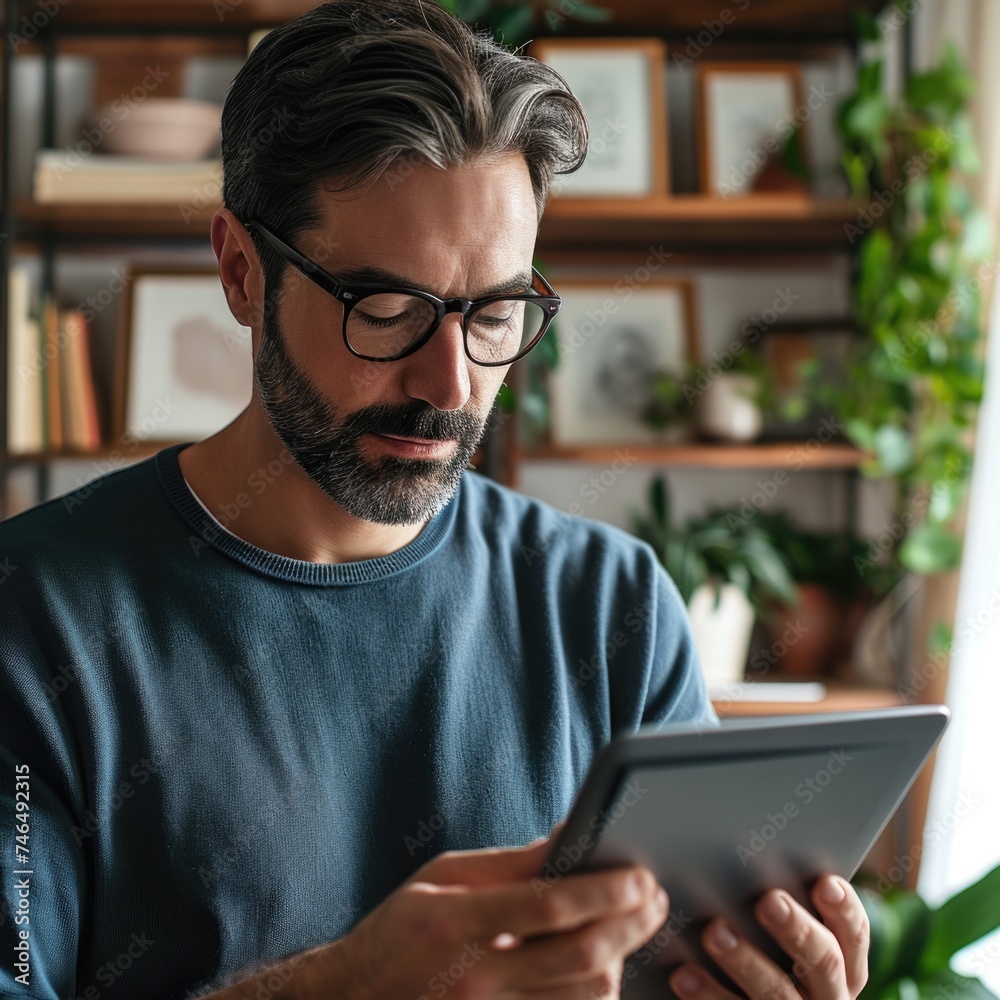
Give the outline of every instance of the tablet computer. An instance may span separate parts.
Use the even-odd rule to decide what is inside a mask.
[[[751,908],[764,890],[780,886],[814,913],[807,894],[815,878],[827,872],[851,879],[907,792],[949,721],[946,707],[932,704],[859,712],[767,717],[724,721],[719,728],[678,724],[649,727],[615,737],[596,757],[538,877],[549,884],[572,872],[632,863],[647,864],[670,895],[670,915],[657,934],[625,962],[622,996],[634,1000],[671,997],[666,975],[681,962],[691,960],[706,968],[738,996],[743,992],[715,965],[698,942],[701,931],[717,915],[726,919],[791,975],[792,961],[754,919]]]

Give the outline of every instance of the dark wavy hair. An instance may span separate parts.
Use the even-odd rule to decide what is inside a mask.
[[[417,160],[448,168],[476,156],[521,152],[529,170],[540,218],[553,176],[578,170],[587,152],[588,130],[583,109],[560,76],[538,60],[508,51],[486,34],[474,30],[431,0],[331,0],[265,35],[231,84],[222,115],[223,202],[244,224],[255,217],[289,240],[321,220],[316,196],[321,188],[342,193],[374,182],[396,163]],[[268,291],[278,287],[284,262],[254,233]]]

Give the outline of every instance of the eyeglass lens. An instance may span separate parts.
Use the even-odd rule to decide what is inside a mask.
[[[436,320],[435,308],[423,298],[394,293],[379,293],[362,298],[352,309],[347,319],[347,339],[352,349],[358,354],[371,358],[389,358],[400,354],[423,336]],[[545,321],[546,311],[539,305],[526,300],[506,299],[484,304],[469,313],[467,342],[470,355],[476,362],[501,363],[514,357],[535,338]]]

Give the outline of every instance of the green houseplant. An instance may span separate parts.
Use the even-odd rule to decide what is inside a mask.
[[[997,1000],[996,996],[978,979],[961,975],[951,969],[951,958],[960,950],[1000,928],[1000,870],[999,866],[934,909],[916,893],[896,886],[881,894],[868,884],[862,876],[855,880],[871,925],[871,946],[869,958],[869,980],[858,1000]]]
[[[633,532],[650,544],[676,585],[687,608],[696,650],[709,687],[728,685],[743,680],[755,617],[773,600],[795,601],[795,586],[783,557],[765,530],[750,519],[734,522],[734,511],[713,510],[703,516],[691,517],[682,527],[673,527],[669,499],[664,479],[659,475],[650,482],[648,514],[633,514]]]
[[[714,509],[706,514],[689,518],[681,528],[671,524],[670,500],[666,484],[661,475],[651,481],[649,489],[649,513],[632,515],[633,532],[653,547],[662,563],[676,584],[683,600],[688,603],[696,590],[707,583],[717,590],[726,582],[740,588],[757,612],[775,598],[791,602],[795,599],[794,582],[785,559],[767,529],[753,520],[734,518],[732,510]]]
[[[843,162],[857,205],[856,218],[844,228],[848,241],[859,245],[854,293],[857,322],[868,337],[852,366],[847,386],[825,395],[843,421],[848,438],[871,455],[862,470],[872,477],[892,477],[900,541],[890,556],[912,572],[926,574],[955,568],[961,552],[954,526],[964,500],[971,471],[971,432],[982,393],[980,290],[990,246],[987,223],[969,191],[969,177],[979,168],[967,108],[972,83],[955,48],[949,48],[937,68],[911,76],[899,101],[888,98],[883,87],[884,59],[880,54],[860,66],[856,91],[840,107],[838,125],[843,144]],[[861,35],[873,45],[881,36],[870,17],[859,18]],[[857,566],[863,573],[874,561],[866,557]]]

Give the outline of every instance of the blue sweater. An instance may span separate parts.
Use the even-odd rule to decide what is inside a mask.
[[[649,547],[615,528],[571,516],[467,472],[455,497],[412,543],[387,556],[352,563],[312,564],[265,552],[221,528],[188,488],[176,457],[183,444],[1,523],[0,824],[0,995],[39,998],[180,998],[227,975],[340,937],[421,865],[442,851],[521,845],[546,833],[565,815],[595,753],[618,731],[670,720],[714,721],[679,595]]]

